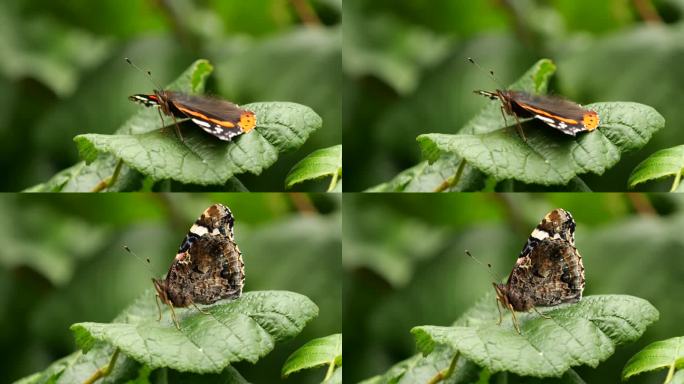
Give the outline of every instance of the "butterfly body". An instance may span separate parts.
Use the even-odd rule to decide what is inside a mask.
[[[172,263],[168,273],[164,279],[152,279],[160,301],[172,307],[185,307],[197,304],[211,304],[222,299],[235,299],[241,296],[245,278],[244,265],[241,253],[234,240],[233,229],[234,219],[229,209],[221,204],[214,204],[205,210],[193,225],[183,241]],[[175,315],[172,310],[173,321],[178,325]]]

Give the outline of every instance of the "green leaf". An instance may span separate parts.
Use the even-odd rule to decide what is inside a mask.
[[[527,142],[523,142],[512,127],[483,133],[450,135],[442,134],[428,134],[419,136],[418,141],[424,156],[429,160],[434,160],[443,153],[452,153],[462,157],[483,172],[499,180],[513,179],[528,183],[547,185],[567,184],[570,180],[580,174],[590,172],[601,175],[619,161],[622,153],[640,148],[645,145],[653,134],[664,127],[665,120],[655,109],[642,104],[627,102],[592,103],[586,107],[597,111],[601,118],[601,125],[597,131],[581,134],[576,138],[568,137],[535,121],[530,121],[522,125],[527,137]]]
[[[284,379],[293,373],[305,369],[331,365],[337,367],[342,365],[342,334],[335,334],[328,336],[311,340],[295,351],[289,356],[282,368],[281,374]]]
[[[332,176],[335,181],[338,176],[342,176],[342,144],[318,150],[313,152],[293,166],[286,177],[285,186],[288,190],[295,184],[327,176]],[[336,183],[331,183],[330,191],[336,187]]]
[[[669,176],[674,176],[675,180],[670,191],[676,191],[679,186],[682,173],[684,173],[684,145],[680,145],[658,151],[653,154],[636,166],[629,177],[628,186],[632,188],[639,184],[649,180],[653,180]]]
[[[499,102],[491,102],[455,135],[441,134],[426,134],[418,136],[417,140],[424,157],[432,163],[447,153],[466,159],[469,164],[498,180],[513,179],[528,183],[547,185],[567,184],[572,178],[580,174],[589,172],[601,174],[618,162],[622,153],[642,148],[655,132],[664,127],[665,120],[655,109],[642,104],[627,102],[609,102],[592,104],[587,107],[599,113],[601,124],[597,131],[580,134],[574,138],[560,133],[533,119],[522,124],[527,140],[523,141],[516,132],[515,118],[503,119]],[[549,59],[542,59],[509,88],[540,94],[545,91],[550,77],[555,70],[555,66]]]
[[[659,313],[647,300],[625,295],[598,295],[583,298],[579,303],[554,307],[543,313],[552,319],[547,319],[535,314],[519,314],[522,334],[516,333],[509,318],[500,326],[487,322],[469,326],[442,327],[438,326],[420,326],[412,329],[419,350],[428,355],[437,345],[446,345],[457,350],[465,357],[493,373],[505,371],[524,376],[547,377],[560,377],[571,367],[586,364],[594,367],[614,353],[615,346],[638,339],[649,325],[658,319]]]
[[[451,179],[456,175],[461,162],[459,158],[455,156],[448,155],[440,158],[431,164],[425,161],[401,172],[391,180],[368,189],[366,192],[432,192],[440,190],[447,192],[468,191],[479,190],[484,187],[484,175],[479,171],[468,164],[466,164],[458,181]]]
[[[180,141],[173,129],[135,134],[124,134],[110,135],[88,134],[76,136],[74,140],[77,144],[81,157],[88,163],[97,159],[100,153],[107,153],[121,159],[130,167],[155,180],[172,179],[183,183],[206,185],[223,184],[236,174],[248,172],[258,175],[277,160],[279,153],[299,148],[306,140],[311,133],[321,127],[322,121],[319,116],[308,107],[294,103],[280,102],[247,104],[243,107],[256,113],[258,125],[255,130],[240,137],[233,142],[227,143],[216,139],[198,129],[183,132],[184,141]],[[151,122],[146,122],[140,126],[131,126],[135,132],[149,131]]]
[[[258,291],[245,293],[241,298],[233,301],[224,301],[204,308],[210,315],[204,314],[194,309],[175,309],[181,323],[181,330],[176,329],[171,321],[168,309],[163,310],[163,322],[156,322],[156,316],[150,316],[149,309],[141,308],[142,316],[137,315],[135,307],[127,311],[126,322],[104,323],[76,323],[71,327],[78,345],[86,353],[99,341],[104,341],[118,348],[126,355],[152,368],[167,367],[184,372],[207,373],[218,373],[232,363],[245,360],[254,363],[273,349],[275,342],[282,341],[297,335],[310,320],[318,315],[318,307],[303,295],[285,291]],[[153,307],[154,296],[151,290],[136,305]]]
[[[669,339],[655,342],[650,344],[633,356],[632,356],[623,369],[622,374],[622,379],[626,380],[631,377],[640,373],[668,367],[680,369],[684,367],[684,337],[675,337]]]

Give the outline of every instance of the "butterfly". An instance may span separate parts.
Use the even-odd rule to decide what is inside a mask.
[[[148,107],[157,106],[165,114],[177,118],[189,118],[195,124],[205,131],[221,140],[230,141],[234,138],[250,131],[256,127],[256,117],[254,112],[244,109],[233,103],[223,100],[205,96],[185,94],[185,93],[164,90],[160,91],[155,90],[153,94],[136,94],[129,97],[131,101],[138,102]]]
[[[129,100],[140,103],[147,107],[158,107],[160,111],[174,119],[178,136],[182,139],[176,118],[188,118],[195,124],[205,131],[221,140],[230,141],[235,137],[251,131],[256,127],[256,116],[254,112],[242,108],[231,102],[211,97],[200,95],[194,95],[173,91],[155,89],[152,94],[137,94],[130,96]],[[133,67],[147,74],[150,80],[154,83],[149,71],[145,72],[134,64],[129,58],[124,59]],[[154,84],[158,89],[162,88]]]
[[[573,137],[582,132],[587,132],[597,129],[601,123],[598,113],[571,101],[557,96],[535,95],[527,92],[501,89],[493,91],[476,90],[475,93],[501,102],[501,109],[504,120],[507,114],[515,117],[519,134],[526,141],[518,117],[532,117],[537,119],[565,134]],[[471,63],[482,69],[472,58],[467,58]],[[490,76],[494,79],[493,71],[489,71]]]
[[[211,304],[222,299],[235,299],[241,296],[245,278],[244,265],[241,253],[235,241],[233,232],[234,220],[232,213],[225,205],[215,204],[207,208],[192,226],[182,242],[165,278],[161,279],[152,279],[157,295],[157,303],[159,310],[159,319],[161,319],[161,309],[158,301],[169,305],[173,322],[179,330],[180,326],[174,311],[174,307],[187,307],[191,305],[203,312],[196,304]]]
[[[573,102],[557,96],[535,95],[521,91],[505,90],[487,91],[477,90],[476,93],[492,99],[499,99],[502,104],[502,111],[515,117],[533,117],[541,121],[567,135],[574,136],[582,132],[588,132],[598,128],[600,121],[599,115],[595,111],[587,109]]]
[[[576,225],[571,213],[559,208],[548,213],[532,232],[517,259],[516,263],[505,284],[493,283],[497,299],[497,309],[499,309],[499,324],[502,316],[499,304],[511,311],[516,332],[521,333],[515,312],[528,311],[537,307],[558,305],[562,303],[571,303],[578,302],[581,298],[585,283],[584,268],[581,255],[576,249],[574,235]]]

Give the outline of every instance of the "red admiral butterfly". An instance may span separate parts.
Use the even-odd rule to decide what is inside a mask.
[[[601,122],[599,116],[595,111],[587,109],[571,101],[556,96],[540,95],[533,95],[528,92],[498,89],[492,92],[479,90],[473,92],[494,100],[498,99],[502,104],[501,109],[505,119],[504,113],[515,117],[519,131],[524,140],[518,117],[532,117],[539,120],[567,135],[575,136],[581,132],[589,132],[597,128]],[[477,65],[470,57],[469,62]]]
[[[222,204],[214,204],[206,209],[195,222],[182,242],[167,274],[164,279],[153,279],[158,299],[169,305],[174,323],[179,330],[180,326],[173,309],[175,307],[186,307],[191,305],[202,312],[195,304],[211,304],[221,299],[234,299],[240,297],[244,284],[245,275],[242,255],[234,239],[233,229],[234,219],[230,210]],[[161,309],[159,308],[159,319],[161,319]]]
[[[256,127],[256,117],[253,112],[242,108],[235,104],[227,101],[205,96],[185,94],[180,92],[161,90],[154,90],[154,94],[137,94],[130,96],[129,100],[141,103],[147,107],[157,106],[165,114],[174,118],[174,123],[176,118],[188,118],[205,131],[221,140],[230,141],[235,137],[250,131]],[[180,138],[180,132],[176,121],[176,128]],[[135,66],[130,60],[126,59],[129,64]]]
[[[515,328],[519,334],[520,330],[514,311],[528,311],[538,306],[554,306],[563,303],[571,303],[580,301],[585,284],[584,269],[581,256],[575,247],[574,239],[575,223],[570,213],[560,208],[548,213],[533,231],[519,255],[515,265],[505,284],[493,283],[497,298],[497,308],[500,316],[499,324],[502,316],[499,307],[499,303],[511,311]]]

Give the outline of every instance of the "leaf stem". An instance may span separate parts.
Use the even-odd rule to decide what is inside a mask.
[[[113,175],[102,180],[93,188],[91,192],[100,192],[106,189],[115,183],[120,173],[123,162],[123,160],[119,159],[114,170]]]
[[[466,163],[465,159],[461,159],[457,170],[455,175],[443,181],[433,192],[442,192],[455,185],[459,182],[463,172]]]
[[[684,171],[684,169],[681,169],[676,175],[671,188],[670,191],[671,192],[675,192],[679,186],[679,185],[681,181],[681,176]]]
[[[459,352],[457,351],[452,359],[450,364],[448,368],[444,370],[440,371],[427,382],[427,384],[435,384],[443,380],[448,378],[452,375],[455,370],[458,360],[459,356]]]
[[[326,374],[323,381],[325,382],[326,381],[331,378],[335,369],[335,359],[332,359],[329,364],[328,367]]]
[[[119,348],[116,348],[108,364],[101,368],[100,368],[92,375],[83,382],[83,384],[92,384],[96,381],[110,374],[116,362],[120,352]]]
[[[668,373],[664,382],[664,384],[670,383],[673,377],[675,369],[675,363],[673,360],[673,362],[670,366]]]
[[[326,192],[332,192],[336,186],[338,180],[339,170],[336,170],[333,175],[330,183],[328,188]]]

